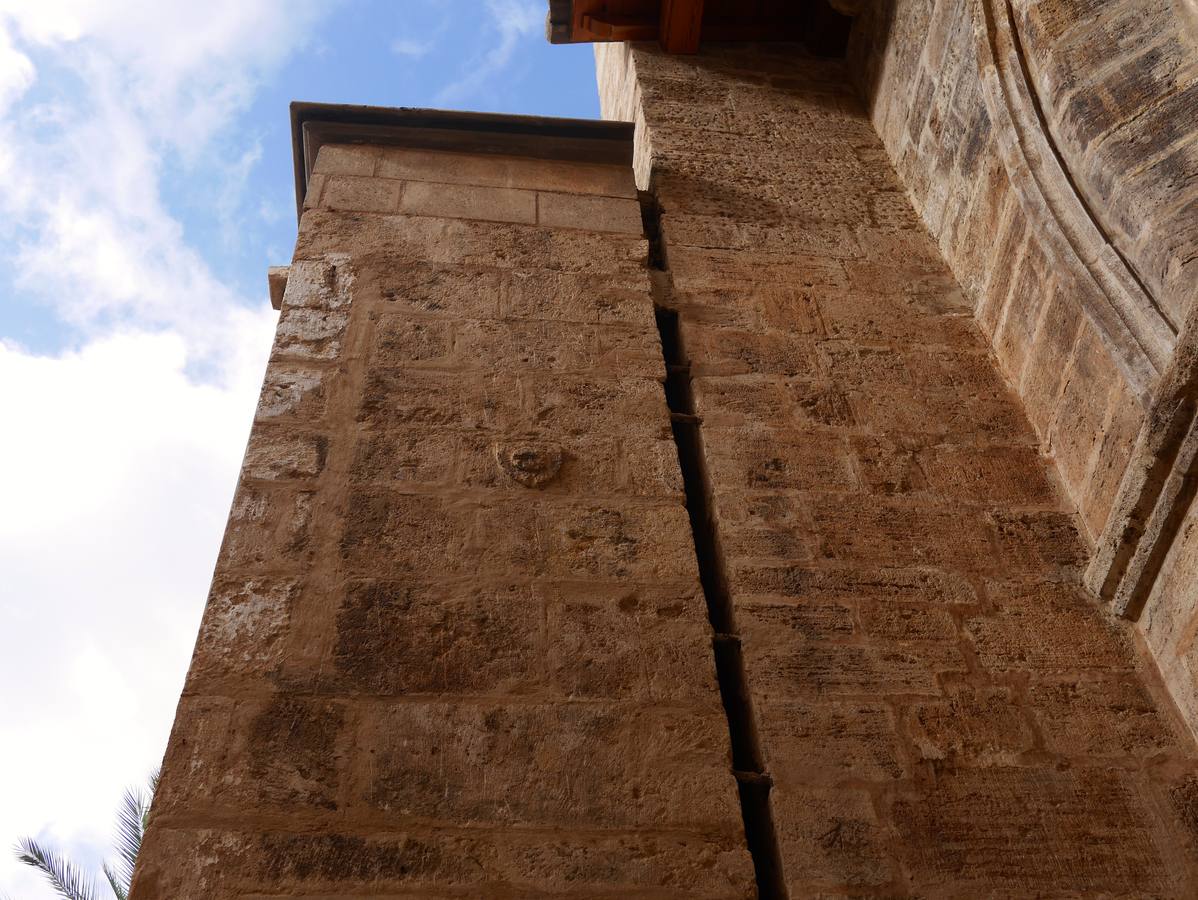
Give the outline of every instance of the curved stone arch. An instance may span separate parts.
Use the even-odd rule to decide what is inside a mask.
[[[1175,4],[1178,10],[1180,19],[1189,27],[1189,35],[1198,43],[1198,0],[1175,0]]]
[[[1006,171],[1024,210],[1042,241],[1063,267],[1062,274],[1076,285],[1079,300],[1142,404],[1147,405],[1177,341],[1176,331],[1156,302],[1124,260],[1079,193],[1045,124],[1036,93],[1028,78],[1018,33],[1013,25],[1008,0],[973,0],[974,32],[982,93]]]

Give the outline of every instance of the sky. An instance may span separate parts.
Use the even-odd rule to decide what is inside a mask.
[[[197,629],[276,322],[267,296],[266,269],[289,261],[296,232],[287,104],[296,100],[588,117],[598,116],[591,48],[549,46],[544,37],[544,0],[6,0],[0,0],[0,896],[32,900],[54,895],[6,849],[25,834],[61,848],[96,872],[110,851],[115,814],[124,788],[142,783],[160,762]]]

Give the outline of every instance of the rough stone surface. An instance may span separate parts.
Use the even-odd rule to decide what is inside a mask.
[[[1083,265],[1079,258],[1065,258],[1049,232],[1056,220],[1040,217],[1030,203],[1026,171],[1009,171],[1004,150],[1011,140],[987,107],[978,43],[987,31],[979,17],[992,0],[976,3],[884,0],[868,6],[856,23],[850,49],[850,69],[864,96],[870,118],[902,183],[894,186],[906,193],[975,310],[980,326],[993,345],[1003,377],[1019,394],[1038,439],[1055,460],[1066,492],[1081,512],[1084,531],[1092,542],[1101,534],[1131,452],[1132,440],[1107,438],[1115,427],[1126,437],[1138,428],[1156,380],[1152,373],[1135,381],[1128,362],[1117,337],[1106,333],[1100,316],[1111,304],[1095,284],[1070,278],[1071,266]],[[1105,56],[1104,72],[1116,58],[1128,62],[1150,41],[1130,39],[1118,49],[1111,45],[1122,26],[1101,22],[1100,8],[1141,9],[1141,3],[1081,4],[1044,0],[1014,3],[1016,24],[1039,98],[1050,106],[1071,97],[1108,98],[1101,81],[1090,69],[1076,70],[1068,86],[1043,81],[1049,67],[1065,65],[1056,54],[1068,30],[1068,45]],[[1065,192],[1086,166],[1105,168],[1075,146],[1065,162],[1074,164],[1049,187]],[[1149,109],[1165,91],[1164,80],[1137,99],[1118,100],[1114,119],[1136,119],[1139,101]],[[1083,196],[1090,211],[1112,210],[1109,194]],[[1153,33],[1165,20],[1155,12],[1131,27]],[[1163,305],[1161,296],[1148,295],[1143,303]],[[1170,1],[1148,3],[1155,10]],[[1044,32],[1048,19],[1058,24]]]
[[[1198,241],[1198,12],[1189,0],[981,0],[969,3],[885,0],[863,8],[850,41],[849,67],[906,193],[971,301],[1006,378],[1019,393],[1031,424],[1081,515],[1085,535],[1097,545],[1086,582],[1121,613],[1139,621],[1167,687],[1191,727],[1198,730],[1198,688],[1184,635],[1196,632],[1189,528],[1175,526],[1194,517],[1189,494],[1159,486],[1189,477],[1171,466],[1192,416]],[[1137,317],[1154,323],[1156,353],[1129,347],[1124,325]],[[1110,297],[1135,295],[1137,304],[1112,307]],[[1087,280],[1084,272],[1106,272],[1115,283]]]
[[[1087,503],[1084,486],[1116,464],[1100,449],[1120,377],[1101,340],[1076,321],[1046,335],[1013,320],[1045,285],[1024,224],[992,228],[985,245],[1014,271],[980,273],[1015,304],[970,307],[946,262],[955,258],[929,238],[839,64],[806,60],[784,46],[712,47],[696,58],[665,57],[649,46],[599,48],[605,110],[628,112],[640,123],[642,173],[660,206],[665,276],[657,280],[659,300],[679,309],[685,354],[690,363],[723,554],[766,769],[782,861],[791,896],[1185,896],[1196,885],[1185,774],[1198,768],[1193,739],[1176,720],[1128,626],[1111,619],[1079,583],[1090,549],[1070,495]],[[1056,467],[1041,454],[1018,387],[1003,377],[1014,363],[1061,375],[1052,385],[1067,399],[1051,407],[1039,444],[1057,453]],[[895,105],[946,92],[952,84],[895,80]],[[763,238],[774,229],[802,230],[801,242]],[[901,40],[936,40],[926,22]],[[902,156],[898,169],[907,178],[920,163]]]
[[[290,275],[275,343],[210,599],[174,730],[134,895],[141,900],[267,896],[748,897],[753,885],[674,442],[661,385],[664,376],[632,173],[619,167],[449,154],[337,145],[322,148]]]
[[[669,57],[649,46],[605,45],[597,52],[605,113],[637,123],[636,176],[651,195],[659,227],[645,240],[631,172],[612,167],[363,146],[325,146],[316,160],[261,400],[134,887],[133,898],[754,897],[755,891],[715,655],[739,648],[748,688],[723,697],[739,741],[738,711],[769,780],[772,822],[790,897],[1187,897],[1198,891],[1198,755],[1130,626],[1107,615],[1081,583],[1091,539],[1105,529],[1143,412],[1144,393],[1013,188],[979,92],[970,4],[916,0],[869,5],[856,30],[852,62],[867,88],[868,112],[851,87],[850,68],[785,44],[708,46],[699,56]],[[1145,633],[1184,709],[1198,664],[1190,586],[1198,561],[1198,527],[1185,523],[1146,612]],[[704,484],[684,484],[667,409],[654,303],[677,310],[681,358],[690,368]],[[1081,72],[1086,51],[1071,22],[1100,20],[1110,41],[1139,32],[1085,3],[1014,2],[1022,26]],[[1066,105],[1061,127],[1110,129],[1103,150],[1127,162],[1138,145],[1124,121],[1093,122]],[[697,557],[683,487],[706,487],[716,540]],[[726,586],[732,609],[714,642],[703,598]],[[1153,96],[1111,68],[1107,98]]]

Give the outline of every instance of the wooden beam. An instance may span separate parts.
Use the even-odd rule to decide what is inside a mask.
[[[597,15],[583,14],[580,20],[581,31],[585,33],[587,41],[632,41],[651,40],[657,36],[657,24],[653,21],[631,16]]]
[[[692,54],[698,52],[703,16],[703,0],[662,0],[658,38],[661,46],[667,53]]]

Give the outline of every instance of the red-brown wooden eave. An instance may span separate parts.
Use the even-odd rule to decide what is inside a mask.
[[[849,21],[846,15],[855,12],[856,0],[549,0],[548,38],[554,43],[573,43],[619,41],[657,41],[669,53],[696,53],[701,41],[803,41],[821,55],[841,55]]]
[[[703,0],[662,0],[660,11],[658,39],[663,49],[669,53],[694,54],[699,48],[704,6]]]

